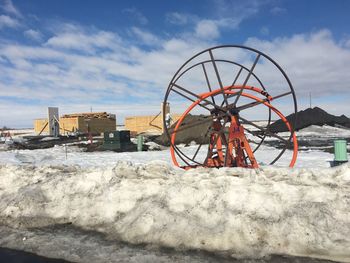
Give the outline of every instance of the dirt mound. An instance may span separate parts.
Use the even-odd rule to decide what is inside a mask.
[[[186,117],[178,131],[176,137],[176,142],[177,144],[181,143],[188,144],[192,141],[199,143],[208,143],[209,137],[208,130],[212,122],[211,116],[199,115],[190,115]],[[312,125],[323,126],[323,125],[336,126],[342,126],[350,128],[350,119],[344,115],[336,116],[330,114],[318,107],[310,108],[298,112],[297,115],[296,131]],[[270,130],[275,133],[289,131],[282,120],[279,120],[270,125]],[[170,145],[168,138],[166,134],[162,134],[154,139],[155,142],[161,145],[168,146]],[[291,124],[294,124],[295,114],[291,114],[286,117]],[[176,124],[175,122],[170,129],[171,133]]]
[[[188,115],[184,120],[181,125],[176,134],[176,144],[180,143],[189,144],[192,140],[200,144],[209,142],[209,132],[207,132],[212,122],[211,116],[199,115]],[[170,145],[169,140],[165,133],[155,138],[155,142],[161,145],[168,146]],[[176,121],[169,130],[171,134],[177,123]]]
[[[297,112],[297,120],[295,130],[299,130],[312,125],[323,126],[323,125],[336,126],[338,125],[350,128],[350,119],[344,115],[338,116],[332,115],[328,113],[322,109],[317,107],[309,108],[305,110]],[[283,132],[288,131],[287,127],[282,120],[278,120],[269,127],[272,132]],[[288,121],[293,125],[295,118],[295,113],[287,116]]]

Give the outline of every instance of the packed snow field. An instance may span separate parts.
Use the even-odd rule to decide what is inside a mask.
[[[350,219],[349,215],[350,199],[350,167],[345,165],[334,169],[289,169],[266,167],[256,170],[248,170],[235,168],[225,169],[200,169],[185,171],[174,168],[165,162],[155,161],[144,164],[134,164],[130,162],[119,162],[114,166],[102,168],[59,165],[55,166],[11,165],[2,165],[0,169],[0,185],[1,191],[0,216],[1,224],[17,229],[44,228],[52,225],[67,224],[86,230],[97,231],[106,235],[108,239],[127,242],[133,244],[150,244],[166,247],[203,250],[228,255],[237,258],[254,258],[274,254],[305,256],[343,261],[350,261]],[[45,256],[63,257],[68,260],[86,262],[85,255],[67,254],[55,249],[46,251]],[[1,237],[1,243],[14,248],[18,246],[23,249],[26,242],[20,239],[9,241],[8,235]],[[94,256],[107,262],[112,260],[101,252]]]
[[[147,163],[154,160],[161,160],[171,164],[170,152],[169,149],[159,151],[118,153],[110,152],[83,152],[80,148],[73,146],[65,148],[64,146],[58,146],[49,149],[27,150],[0,151],[0,164],[13,164],[20,165],[24,164],[47,165],[79,165],[85,167],[98,167],[113,166],[119,161],[130,161],[134,163],[141,164]],[[321,151],[301,151],[298,155],[298,161],[295,167],[329,167],[329,162],[333,160],[333,155],[329,153]],[[262,146],[256,154],[256,157],[261,163],[266,164],[271,160],[271,156],[275,156],[281,151],[274,148],[275,147]],[[287,149],[286,153],[276,165],[278,166],[285,167],[289,165],[291,154]],[[186,153],[194,155],[198,145],[192,145],[184,148]]]
[[[290,257],[308,257],[345,262],[350,262],[350,165],[346,164],[335,168],[329,168],[329,163],[333,158],[332,154],[322,151],[301,151],[296,169],[285,168],[289,161],[287,157],[278,164],[282,167],[263,165],[257,170],[234,168],[210,169],[200,168],[187,171],[171,166],[169,150],[153,152],[127,153],[97,152],[91,153],[82,152],[78,147],[67,147],[67,160],[64,147],[57,147],[45,150],[0,151],[0,246],[28,251],[42,255],[77,262],[206,262],[221,261],[228,262],[234,259],[250,262],[260,262],[261,257],[270,262],[268,255],[286,255]],[[266,146],[256,158],[263,162],[276,152],[275,148]],[[195,150],[196,145],[192,145],[186,148]],[[176,249],[168,251],[161,248]]]

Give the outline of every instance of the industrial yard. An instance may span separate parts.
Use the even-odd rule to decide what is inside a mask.
[[[318,251],[323,250],[322,258],[338,261],[348,261],[343,253],[349,245],[349,235],[346,197],[348,190],[350,165],[331,168],[329,162],[333,160],[333,154],[319,149],[301,151],[296,169],[283,168],[289,161],[285,160],[277,167],[263,167],[257,171],[238,168],[218,170],[203,169],[186,171],[172,167],[168,148],[160,151],[114,153],[110,151],[102,152],[85,152],[76,146],[68,146],[67,156],[64,146],[57,146],[49,149],[4,151],[0,152],[1,167],[0,172],[3,197],[0,203],[4,224],[10,227],[1,226],[0,231],[6,238],[1,239],[1,246],[40,254],[48,257],[61,258],[72,262],[93,260],[97,262],[121,259],[128,261],[148,262],[147,260],[167,262],[210,262],[215,261],[232,262],[227,256],[244,257],[275,255],[270,260],[293,262],[290,258],[277,255],[298,256],[299,262],[310,262],[302,257],[316,256]],[[350,140],[350,130],[340,128],[311,126],[300,131],[299,138],[309,141],[316,137],[326,142],[335,132]],[[164,251],[158,248],[147,248],[149,243],[162,247],[188,247],[195,251]],[[266,147],[263,154],[256,157],[263,162],[277,150],[273,147]],[[244,206],[232,200],[248,195]],[[185,147],[195,152],[196,144]],[[239,228],[243,237],[238,237],[234,234]],[[188,192],[192,192],[197,199],[188,198]],[[288,242],[289,246],[282,246],[279,242]],[[199,251],[211,251],[210,256]],[[333,217],[331,212],[337,211],[337,216]],[[321,259],[312,262],[329,262]],[[259,232],[262,226],[266,234]],[[214,226],[221,225],[219,232]],[[337,241],[337,250],[332,246]],[[33,219],[23,221],[26,216]],[[288,231],[292,225],[294,232]],[[317,243],[311,240],[324,240]],[[132,246],[141,243],[145,246]],[[233,226],[231,220],[236,222]]]
[[[350,74],[349,1],[234,0],[168,1],[84,1],[0,0],[0,262],[21,263],[139,262],[144,263],[201,262],[246,263],[315,263],[350,262]]]

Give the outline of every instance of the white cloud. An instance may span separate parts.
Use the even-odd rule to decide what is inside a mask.
[[[197,29],[198,37],[186,38],[160,38],[137,27],[130,29],[135,34],[124,39],[114,32],[84,28],[66,24],[63,30],[58,32],[43,45],[38,43],[30,46],[4,42],[0,43],[0,93],[14,100],[35,100],[33,105],[29,104],[25,107],[37,109],[25,111],[28,119],[36,118],[39,110],[45,111],[47,105],[60,105],[73,111],[92,106],[122,114],[126,114],[123,110],[138,107],[142,108],[141,113],[157,113],[169,82],[175,72],[185,61],[196,53],[212,45],[212,40],[220,34],[216,21],[207,20],[202,22],[202,30]],[[269,41],[254,38],[247,40],[246,45],[262,50],[276,60],[285,70],[291,79],[298,94],[301,98],[310,91],[315,92],[315,101],[339,94],[344,97],[350,97],[347,85],[350,81],[347,70],[350,66],[350,50],[345,46],[335,42],[330,32],[324,30],[317,32],[276,39]],[[157,42],[157,45],[151,45],[146,49],[141,48],[138,41],[134,41],[135,35],[145,43]],[[8,111],[0,109],[0,120],[10,119]],[[338,112],[347,108],[340,106],[333,112],[337,114],[344,113],[350,116],[350,112]],[[265,76],[270,79],[269,72],[264,72]],[[11,102],[7,102],[6,110],[11,106]],[[231,54],[223,56],[233,58]],[[260,64],[256,67],[259,73]],[[17,103],[12,103],[14,109]]]
[[[335,41],[330,31],[326,30],[322,30],[309,34],[303,34],[295,35],[291,37],[277,38],[271,41],[266,41],[255,38],[249,39],[246,44],[260,50],[264,51],[277,61],[285,69],[293,84],[298,94],[302,97],[311,92],[317,96],[350,96],[348,84],[350,81],[350,76],[347,72],[350,67],[350,49],[343,46]]]
[[[287,11],[286,9],[281,7],[276,6],[274,7],[269,11],[274,15],[280,15],[286,13]]]
[[[14,15],[18,17],[22,17],[22,15],[20,11],[14,6],[11,0],[2,0],[2,3],[1,8],[6,12],[10,14]]]
[[[19,26],[20,24],[18,20],[10,17],[6,15],[0,15],[0,29],[7,27],[11,28],[15,28]]]
[[[160,40],[158,37],[151,33],[141,29],[137,27],[132,27],[131,30],[134,35],[139,39],[140,39],[143,44],[152,45],[159,45],[157,44],[161,41]]]
[[[259,1],[257,0],[237,1],[223,0],[212,0],[212,11],[214,15],[210,18],[206,17],[207,18],[192,16],[187,14],[183,14],[174,12],[174,13],[167,14],[166,18],[170,23],[184,25],[190,22],[195,24],[195,30],[194,34],[200,38],[217,39],[221,34],[220,32],[224,30],[237,30],[243,21],[255,15],[260,11],[261,7],[270,3],[270,0]]]
[[[171,13],[166,14],[166,19],[169,23],[177,25],[184,25],[188,23],[195,18],[192,15],[175,12],[173,12]]]
[[[344,46],[346,48],[350,48],[350,36],[347,35],[343,37],[341,41],[342,46]]]
[[[48,39],[46,45],[55,48],[60,48],[81,51],[91,52],[95,52],[97,48],[112,48],[119,43],[120,40],[118,35],[114,33],[104,31],[100,31],[92,33],[84,32],[77,28],[73,26],[72,29],[66,28],[63,32],[56,35]]]
[[[241,23],[245,20],[254,15],[258,13],[262,6],[269,4],[271,2],[268,0],[250,0],[242,1],[220,0],[212,0],[214,3],[213,7],[216,13],[216,20],[220,22],[221,25],[230,28],[234,29],[238,28]]]
[[[82,104],[82,100],[89,105],[104,104],[108,105],[108,101],[102,102],[107,98],[120,108],[130,106],[130,98],[140,105],[142,101],[147,101],[142,112],[147,112],[158,107],[169,81],[176,69],[190,56],[204,47],[202,40],[202,45],[192,42],[178,39],[160,40],[159,45],[147,51],[140,49],[136,44],[130,45],[129,39],[120,40],[117,45],[111,40],[117,37],[116,33],[102,31],[90,32],[90,30],[79,31],[73,26],[70,33],[66,28],[64,33],[59,33],[44,45],[29,46],[10,43],[0,43],[0,77],[3,81],[0,85],[0,92],[15,100],[35,100],[35,105],[59,104],[72,105]],[[4,120],[8,113],[0,111],[0,118]],[[86,53],[76,52],[77,49],[84,49],[90,51]]]
[[[43,35],[40,31],[31,29],[24,31],[24,35],[28,38],[35,41],[41,41],[43,39]]]
[[[202,20],[198,22],[196,26],[195,31],[196,36],[202,39],[206,39],[210,40],[218,38],[220,35],[220,34],[217,23],[215,21],[209,20]]]
[[[269,35],[270,32],[268,27],[264,26],[262,28],[261,26],[260,33],[260,34],[265,35],[263,36]]]
[[[123,115],[134,114],[157,113],[170,79],[179,67],[189,58],[198,52],[213,45],[224,30],[237,30],[243,21],[258,12],[261,6],[269,1],[240,1],[235,3],[225,0],[213,0],[217,14],[210,18],[203,18],[174,12],[165,16],[169,23],[187,26],[183,33],[162,38],[137,26],[128,29],[129,35],[122,37],[118,33],[83,27],[76,24],[58,23],[52,28],[53,35],[43,44],[20,45],[6,40],[0,43],[0,93],[11,99],[0,102],[0,121],[14,120],[11,116],[29,120],[38,117],[40,112],[44,112],[48,105],[58,105],[71,111],[87,111],[92,105],[94,109],[107,110]],[[287,73],[291,80],[301,101],[309,92],[313,93],[315,102],[322,106],[327,104],[332,106],[332,113],[350,115],[346,99],[341,100],[338,104],[334,102],[336,96],[350,99],[349,89],[347,85],[350,81],[348,70],[350,66],[350,42],[348,38],[337,44],[329,30],[315,32],[274,39],[270,41],[254,38],[247,40],[245,44],[265,52],[278,62]],[[20,21],[5,15],[0,15],[0,27],[18,27]],[[147,24],[148,20],[135,9],[123,10],[142,24]],[[29,29],[24,34],[34,40],[42,41],[43,37],[40,31]],[[258,64],[256,71],[263,73],[263,79],[275,80],[268,68],[261,70],[262,64]],[[223,58],[235,59],[236,53],[222,54]],[[31,104],[16,102],[34,100]],[[260,33],[269,33],[263,26]],[[9,114],[9,108],[17,109]]]
[[[142,25],[144,25],[148,24],[148,20],[138,9],[134,8],[127,8],[123,10],[123,11],[128,14],[134,19],[136,19],[136,21]]]

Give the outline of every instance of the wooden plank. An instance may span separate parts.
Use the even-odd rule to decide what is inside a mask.
[[[112,115],[105,112],[92,112],[88,113],[80,113],[66,114],[61,117],[65,118],[80,117],[81,117],[104,118],[108,118]]]

